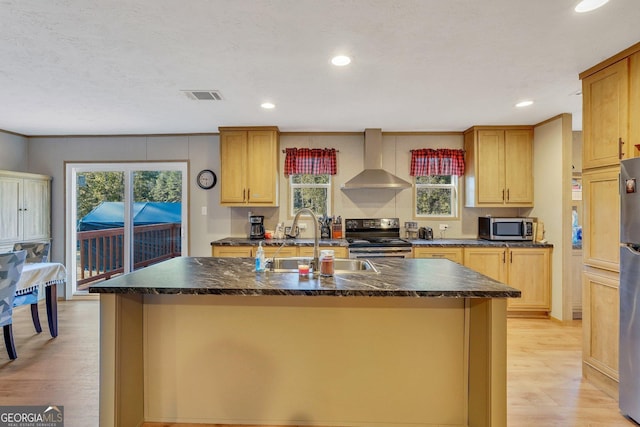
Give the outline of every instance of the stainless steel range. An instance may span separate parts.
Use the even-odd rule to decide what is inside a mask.
[[[377,218],[375,219],[345,219],[345,237],[349,244],[348,248],[349,258],[369,258],[390,257],[405,258],[411,256],[412,244],[408,241],[400,238],[400,222],[398,218]]]

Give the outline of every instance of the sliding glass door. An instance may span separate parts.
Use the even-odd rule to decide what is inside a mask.
[[[187,166],[185,162],[170,162],[164,163],[151,162],[145,163],[67,164],[67,266],[71,269],[72,279],[68,285],[66,295],[86,293],[90,285],[164,260],[183,255],[187,247]]]

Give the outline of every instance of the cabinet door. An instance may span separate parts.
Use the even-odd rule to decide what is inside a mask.
[[[532,132],[528,130],[505,130],[505,183],[506,189],[505,204],[516,204],[520,205],[533,203],[533,173],[532,169],[533,149],[533,143]]]
[[[619,319],[619,278],[615,273],[595,274],[586,270],[583,274],[583,318],[582,323],[584,340],[583,341],[583,362],[617,381],[618,377]],[[617,389],[612,391],[617,394]]]
[[[22,213],[21,209],[22,197],[21,193],[22,179],[7,177],[0,177],[0,209],[0,242],[12,242],[21,240],[22,233],[21,226]]]
[[[619,228],[620,218],[619,177],[619,167],[615,167],[594,171],[583,171],[583,216],[584,220],[583,229],[583,250],[584,264],[617,272],[619,271]]]
[[[212,246],[212,255],[215,257],[252,257],[252,246]]]
[[[534,249],[526,248],[511,248],[508,254],[509,259],[508,266],[509,285],[521,291],[521,298],[512,298],[508,299],[508,309],[516,310],[549,312],[551,307],[550,288],[550,250],[541,248]]]
[[[275,131],[249,131],[247,148],[248,158],[246,173],[247,173],[247,199],[249,204],[260,204],[277,205],[277,191],[278,151],[277,135]]]
[[[478,135],[476,159],[475,165],[476,169],[477,201],[481,204],[494,204],[503,205],[505,198],[505,166],[504,131],[500,130],[479,130]]]
[[[247,183],[245,178],[247,169],[247,132],[243,131],[226,131],[220,133],[220,159],[221,163],[220,184],[220,200],[222,204],[242,204],[246,202]]]
[[[464,266],[474,270],[503,283],[506,283],[507,279],[506,258],[506,248],[464,248]]]
[[[295,246],[286,246],[282,247],[278,246],[266,246],[262,249],[264,249],[265,257],[273,257],[275,254],[278,258],[289,257],[294,257],[298,255],[298,248]],[[254,257],[256,252],[257,248],[258,247],[254,247],[253,253]]]
[[[320,246],[318,250],[328,249],[334,251],[334,258],[348,258],[348,250],[346,247],[326,246]],[[305,257],[313,257],[313,246],[298,246],[298,256]]]
[[[629,108],[628,100],[629,92],[628,59],[624,59],[610,66],[605,69],[587,77],[583,81],[583,169],[619,164],[620,154],[624,154],[623,158],[627,158],[627,151],[632,152],[627,136],[627,132]],[[619,143],[621,139],[624,143],[621,148]]]
[[[421,247],[417,247],[413,249],[413,258],[441,258],[448,259],[457,263],[462,264],[463,262],[463,248],[445,248],[433,247],[427,248]]]
[[[23,224],[23,240],[41,240],[50,238],[50,180],[23,179],[23,200],[22,204]]]
[[[628,122],[629,130],[628,137],[629,141],[626,145],[627,151],[630,157],[640,157],[640,151],[637,146],[640,146],[640,52],[632,55],[629,59],[629,113]]]

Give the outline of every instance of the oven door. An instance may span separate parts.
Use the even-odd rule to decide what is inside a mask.
[[[349,259],[368,258],[386,258],[390,257],[397,258],[406,258],[411,257],[412,250],[411,247],[359,247],[355,248],[349,248]]]

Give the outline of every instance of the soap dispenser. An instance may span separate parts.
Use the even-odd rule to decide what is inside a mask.
[[[256,252],[255,263],[255,271],[260,272],[265,270],[265,256],[261,241]]]

